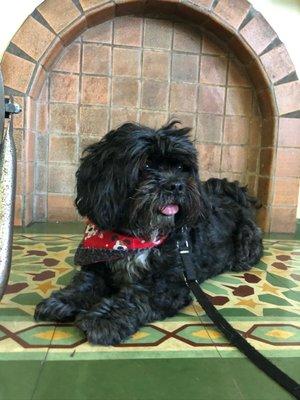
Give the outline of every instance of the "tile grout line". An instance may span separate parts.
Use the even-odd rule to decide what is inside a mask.
[[[42,373],[44,369],[50,349],[50,347],[54,338],[55,333],[56,329],[56,326],[54,326],[53,332],[49,343],[47,349],[45,353],[45,356],[41,362],[41,366],[40,366],[38,374],[36,379],[35,386],[34,386],[30,400],[34,400],[34,397],[38,388],[40,380],[41,380]]]

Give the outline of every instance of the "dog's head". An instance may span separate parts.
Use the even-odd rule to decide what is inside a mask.
[[[147,238],[151,238],[168,233],[172,230],[181,226],[194,224],[203,213],[204,209],[199,180],[196,151],[188,136],[190,128],[177,129],[174,121],[156,131],[146,127],[130,123],[126,123],[117,129],[110,132],[99,142],[87,147],[76,175],[77,179],[77,196],[75,203],[80,214],[87,217],[103,229],[122,231],[128,231],[135,235]]]

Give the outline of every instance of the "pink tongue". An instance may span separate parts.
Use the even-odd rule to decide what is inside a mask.
[[[162,214],[167,215],[175,215],[179,210],[179,209],[178,205],[174,205],[172,203],[171,205],[167,205],[167,206],[162,208],[161,210]]]

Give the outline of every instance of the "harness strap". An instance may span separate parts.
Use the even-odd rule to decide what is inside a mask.
[[[189,249],[189,245],[187,231],[183,228],[182,232],[183,236],[182,240],[177,242],[177,247],[179,251],[184,268],[184,277],[187,285],[194,295],[200,305],[216,326],[232,344],[238,348],[252,363],[286,390],[297,399],[300,399],[300,384],[298,383],[286,374],[260,353],[239,334],[227,321],[219,312],[211,302],[205,293],[201,288],[196,278],[196,273]]]

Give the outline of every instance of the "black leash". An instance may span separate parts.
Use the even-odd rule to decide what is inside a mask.
[[[202,308],[217,327],[233,345],[237,347],[252,363],[286,390],[297,399],[300,399],[300,384],[298,383],[286,374],[260,353],[239,334],[227,321],[219,312],[210,301],[206,294],[202,290],[197,280],[196,272],[190,251],[188,231],[186,227],[183,227],[182,232],[181,239],[177,241],[177,247],[179,251],[184,268],[184,277],[187,285],[194,295]]]

